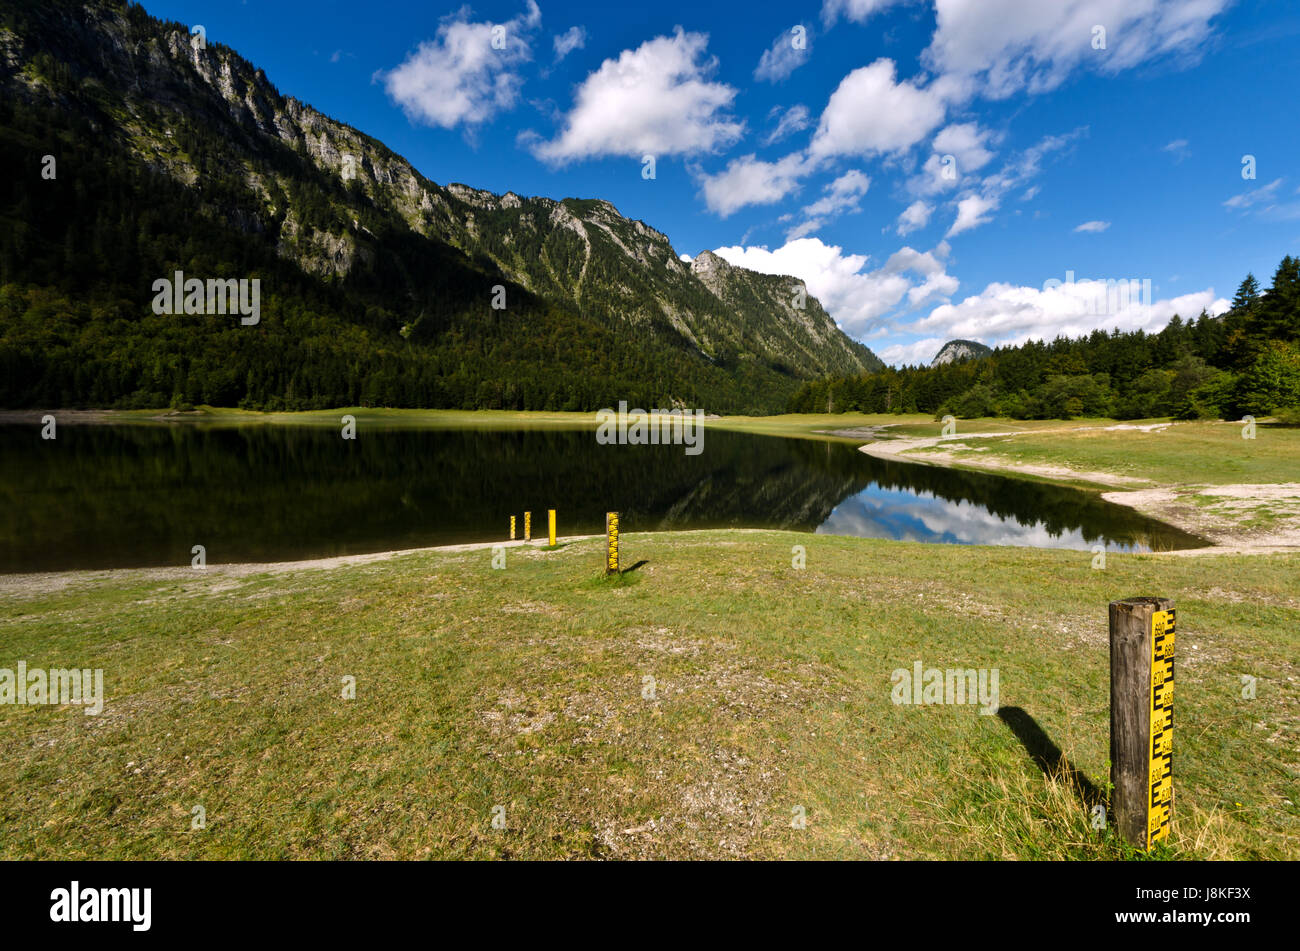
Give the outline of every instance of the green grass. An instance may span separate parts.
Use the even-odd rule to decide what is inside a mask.
[[[1108,692],[1107,601],[1140,593],[1175,597],[1178,607],[1174,838],[1154,858],[1300,858],[1297,705],[1300,700],[1300,556],[1112,556],[1099,572],[1090,553],[929,545],[763,531],[624,535],[623,559],[647,564],[611,582],[600,578],[600,541],[508,550],[506,570],[491,569],[491,550],[423,552],[368,564],[261,574],[220,567],[2,579],[0,666],[103,667],[109,700],[98,718],[74,708],[0,706],[5,755],[0,777],[0,858],[437,858],[686,857],[1115,858],[1133,854],[1089,827],[1087,810],[1067,781],[1046,776],[1006,722],[967,706],[894,706],[890,672],[913,665],[999,669],[1002,707],[1022,710],[1083,775],[1101,786],[1107,777]],[[1241,699],[1241,675],[1258,677],[1257,699]],[[807,569],[791,568],[792,545],[807,546]],[[190,832],[192,806],[206,808],[207,828]],[[342,677],[356,677],[356,700],[341,699]],[[492,829],[493,807],[504,806],[507,829]],[[807,828],[790,828],[795,806],[806,809]]]
[[[1142,425],[1144,420],[1121,424],[1110,421],[1088,421],[1054,422],[1016,436],[979,438],[964,449],[939,444],[934,451],[953,452],[960,459],[963,454],[995,456],[1015,463],[1061,465],[1080,471],[1102,471],[1113,474],[1147,479],[1160,484],[1189,484],[1280,483],[1300,481],[1300,428],[1258,424],[1255,439],[1242,439],[1242,424],[1222,422],[1176,422],[1163,429],[1148,431],[1106,429],[1116,425]],[[981,428],[959,420],[958,433],[997,431],[997,427]],[[928,431],[919,426],[914,435],[939,436],[941,425],[933,422]]]

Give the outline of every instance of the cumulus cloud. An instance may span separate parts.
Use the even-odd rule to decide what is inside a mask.
[[[1066,282],[1047,282],[1042,289],[1001,283],[989,284],[981,294],[936,307],[928,316],[905,327],[908,332],[932,337],[978,339],[992,346],[1022,343],[1028,339],[1050,340],[1059,335],[1074,337],[1086,335],[1096,329],[1159,332],[1176,313],[1185,318],[1198,316],[1203,309],[1216,315],[1229,308],[1229,301],[1216,297],[1211,289],[1153,302],[1140,286],[1115,281],[1085,280]]]
[[[541,23],[541,12],[535,0],[528,0],[525,12],[503,24],[467,21],[465,11],[443,20],[433,40],[422,42],[399,66],[387,72],[380,70],[374,77],[412,121],[447,128],[478,125],[515,104],[522,81],[515,68],[531,59],[531,34]],[[494,48],[493,39],[497,37],[500,48]]]
[[[807,61],[811,51],[811,37],[806,26],[797,25],[777,36],[770,48],[764,51],[754,72],[754,79],[762,81],[777,82],[786,78]]]
[[[553,43],[555,54],[555,62],[559,62],[575,50],[584,48],[587,36],[585,27],[574,25],[565,32],[554,36]]]
[[[711,152],[732,144],[742,136],[745,125],[727,113],[737,92],[733,87],[709,80],[717,65],[716,60],[706,57],[707,35],[677,29],[673,35],[657,37],[602,63],[578,88],[573,107],[564,120],[564,128],[554,141],[533,141],[532,152],[542,160],[555,164],[599,156],[660,156]]]
[[[957,202],[957,216],[945,236],[952,237],[979,226],[991,220],[991,212],[999,206],[998,199],[979,195],[971,195]]]
[[[802,154],[796,153],[774,162],[760,160],[753,153],[731,160],[723,171],[712,175],[696,174],[707,208],[725,218],[747,205],[771,204],[798,190],[800,178],[806,174],[807,166]]]
[[[901,248],[876,270],[864,270],[870,259],[867,255],[845,254],[841,247],[824,244],[820,239],[804,237],[789,241],[775,250],[759,247],[727,247],[716,249],[715,253],[731,263],[767,274],[790,275],[800,279],[848,334],[859,337],[883,325],[887,316],[904,307],[912,307],[936,296],[955,292],[958,281],[946,274],[944,259],[948,250],[945,244],[930,252],[921,252],[909,247]]]
[[[901,237],[926,226],[934,210],[933,206],[929,205],[922,199],[918,199],[911,204],[898,216],[897,232]]]
[[[1164,56],[1177,57],[1184,66],[1197,61],[1212,30],[1211,21],[1231,4],[1232,0],[1008,0],[935,0],[936,29],[923,60],[929,68],[941,73],[972,78],[985,95],[1001,99],[1023,90],[1035,93],[1056,88],[1074,68],[1088,66],[1110,75]],[[1094,28],[1104,28],[1104,47],[1100,48],[1103,38]]]
[[[764,140],[764,145],[771,145],[795,133],[806,129],[810,124],[810,114],[806,106],[797,104],[782,112],[779,106],[772,109],[769,113],[769,119],[781,115],[775,128]]]
[[[1072,230],[1076,233],[1101,233],[1107,230],[1111,225],[1110,221],[1092,220],[1080,224]]]
[[[932,196],[960,186],[965,179],[989,163],[994,154],[989,147],[996,139],[991,132],[980,128],[976,122],[948,125],[936,135],[932,143],[932,153],[926,161],[921,171],[908,182],[908,190],[916,195]]]
[[[946,338],[930,337],[908,343],[892,344],[876,350],[877,354],[886,365],[903,366],[928,365],[947,341]]]
[[[954,156],[959,175],[973,172],[985,166],[992,158],[994,153],[988,148],[992,137],[990,131],[981,129],[975,121],[947,126],[935,136],[932,146],[935,152],[944,155],[950,154]]]
[[[831,96],[821,116],[810,150],[814,157],[865,156],[903,151],[918,143],[943,121],[946,108],[944,101],[933,89],[920,87],[909,81],[896,82],[896,67],[892,60],[882,58],[867,66],[856,69],[845,77]]]

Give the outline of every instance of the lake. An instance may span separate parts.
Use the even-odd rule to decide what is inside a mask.
[[[545,535],[546,509],[556,508],[560,535],[603,533],[605,511],[620,511],[625,532],[735,527],[769,528],[929,542],[1147,551],[1202,546],[1203,540],[1082,491],[997,476],[873,459],[848,443],[766,436],[707,429],[700,455],[688,456],[681,446],[598,446],[593,430],[410,429],[362,426],[355,440],[343,440],[337,427],[253,425],[63,425],[55,440],[43,441],[38,425],[0,425],[0,573],[189,564],[193,545],[204,544],[209,564],[288,560],[507,538],[510,515],[532,510],[534,536]]]

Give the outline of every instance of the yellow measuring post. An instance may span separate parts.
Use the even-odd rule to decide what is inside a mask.
[[[606,518],[607,555],[605,575],[618,574],[620,570],[619,563],[619,514],[615,512],[608,512]]]
[[[1174,675],[1175,604],[1171,598],[1142,595],[1110,602],[1110,725],[1111,795],[1105,824],[1114,827],[1123,839],[1139,849],[1150,850],[1155,842],[1169,837],[1173,803],[1172,754]]]
[[[516,540],[516,516],[512,515],[510,517],[510,540]]]
[[[549,546],[553,548],[556,544],[556,510],[548,510],[548,526]]]
[[[1175,614],[1173,609],[1152,612],[1151,626],[1150,741],[1149,745],[1147,847],[1148,851],[1158,840],[1169,838],[1172,808],[1172,755],[1174,676]]]
[[[531,541],[531,513],[527,510],[524,514],[524,541]]]

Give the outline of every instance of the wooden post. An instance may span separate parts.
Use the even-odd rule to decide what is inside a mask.
[[[555,547],[556,543],[556,510],[548,510],[548,542],[550,547]]]
[[[607,512],[606,521],[607,555],[605,574],[608,575],[620,573],[619,556],[619,512]]]
[[[524,514],[524,541],[531,541],[531,513],[527,510]]]
[[[512,541],[516,539],[516,516],[512,515],[510,517],[510,540]]]
[[[1142,850],[1149,850],[1155,842],[1169,835],[1172,810],[1172,719],[1175,625],[1174,601],[1166,598],[1140,597],[1110,602],[1109,609],[1111,677],[1110,744],[1113,819],[1122,837]]]

